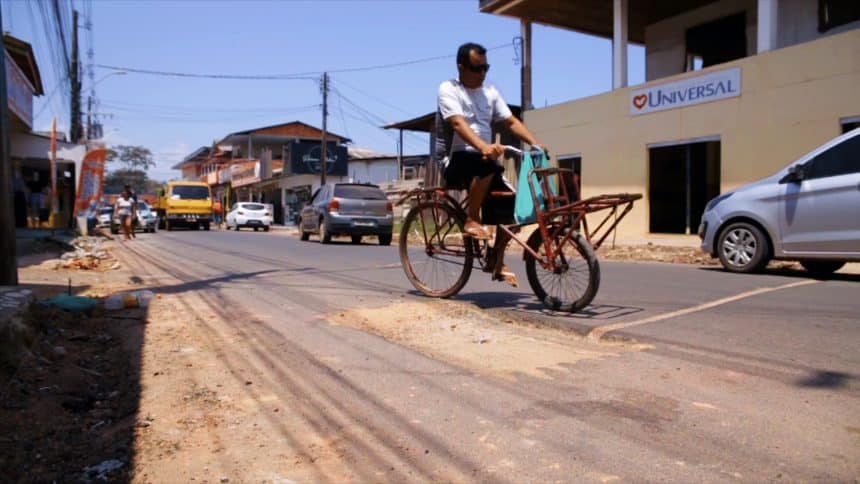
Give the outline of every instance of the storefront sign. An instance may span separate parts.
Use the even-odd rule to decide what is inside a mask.
[[[82,214],[89,208],[91,203],[95,206],[102,197],[103,191],[103,186],[104,166],[107,154],[107,150],[103,148],[88,151],[81,162],[81,174],[75,202],[75,215]]]
[[[30,128],[32,128],[33,120],[33,94],[35,90],[31,85],[29,81],[7,52],[6,51],[5,60],[6,79],[8,103],[9,109],[13,112]]]
[[[322,169],[321,152],[321,143],[317,141],[296,141],[290,144],[290,156],[291,174],[320,174]],[[346,147],[329,142],[326,147],[326,175],[347,176],[348,172],[347,162],[348,156]]]
[[[699,104],[739,96],[741,91],[741,69],[737,67],[704,75],[636,90],[630,91],[629,107],[631,116]]]

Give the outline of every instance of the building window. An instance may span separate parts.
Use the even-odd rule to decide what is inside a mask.
[[[747,57],[746,20],[746,14],[742,12],[702,24],[688,29],[686,33],[686,46],[685,71],[696,70],[742,58]]]
[[[818,13],[819,21],[818,30],[823,33],[833,28],[860,20],[860,3],[856,0],[818,0]]]

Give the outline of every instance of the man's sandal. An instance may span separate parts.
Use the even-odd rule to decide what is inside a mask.
[[[475,222],[467,222],[464,228],[464,235],[471,237],[478,240],[489,240],[491,237],[490,233],[479,224]]]
[[[499,272],[494,274],[493,279],[498,281],[502,281],[506,282],[514,287],[518,287],[518,280],[514,272],[510,270],[507,266],[504,266]]]

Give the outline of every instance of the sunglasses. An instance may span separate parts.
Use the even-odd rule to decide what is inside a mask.
[[[490,69],[490,65],[489,64],[477,65],[472,65],[470,64],[466,66],[471,72],[476,73],[486,72]]]

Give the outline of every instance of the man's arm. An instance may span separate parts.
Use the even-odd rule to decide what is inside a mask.
[[[545,149],[535,137],[521,121],[515,116],[511,116],[504,121],[511,132],[521,140],[533,146],[536,146]]]
[[[463,140],[476,149],[481,152],[485,159],[496,159],[504,153],[504,148],[498,144],[489,144],[484,141],[471,129],[463,116],[457,115],[453,115],[446,120]]]

